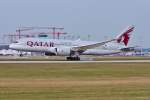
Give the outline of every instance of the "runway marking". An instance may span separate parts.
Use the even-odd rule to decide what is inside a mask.
[[[37,63],[44,63],[42,64],[47,63],[147,63],[145,62],[150,63],[150,60],[110,60],[108,61],[0,61],[0,63],[14,63],[18,64],[31,63],[35,64],[34,63],[36,64]]]

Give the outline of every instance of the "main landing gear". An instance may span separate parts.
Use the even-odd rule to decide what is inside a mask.
[[[66,58],[67,60],[72,61],[80,61],[80,57],[72,57],[70,56]]]
[[[70,51],[70,56],[65,58],[68,60],[69,61],[80,61],[79,52],[75,51]]]

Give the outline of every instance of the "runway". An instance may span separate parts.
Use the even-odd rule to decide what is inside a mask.
[[[24,64],[24,63],[26,64],[30,63],[28,64],[32,63],[35,64],[33,63],[37,64],[40,63],[38,64],[44,63],[42,64],[47,63],[51,63],[49,64],[53,63],[57,63],[55,64],[61,63],[59,64],[64,63],[69,63],[67,64],[72,63],[150,63],[150,60],[106,60],[104,61],[0,61],[1,64],[4,63],[6,64],[9,63]]]

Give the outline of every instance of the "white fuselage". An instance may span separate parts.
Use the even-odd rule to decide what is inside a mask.
[[[81,46],[88,45],[96,43],[97,43],[99,42],[89,41],[74,40],[76,41],[70,40],[60,40],[54,39],[38,38],[23,38],[25,39],[21,39],[16,42],[17,43],[12,43],[10,46],[11,49],[19,50],[23,51],[40,52],[47,52],[56,54],[57,52],[57,55],[69,55],[69,53],[68,53],[71,47],[76,47]],[[113,42],[109,42],[111,43],[108,43],[100,47],[95,48],[86,50],[87,51],[82,52],[83,55],[103,55],[119,53],[122,51],[120,49],[125,47],[126,46]],[[56,49],[57,47],[57,51]]]

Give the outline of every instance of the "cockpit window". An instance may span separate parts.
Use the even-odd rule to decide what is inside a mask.
[[[18,43],[18,41],[14,41],[13,43]]]

